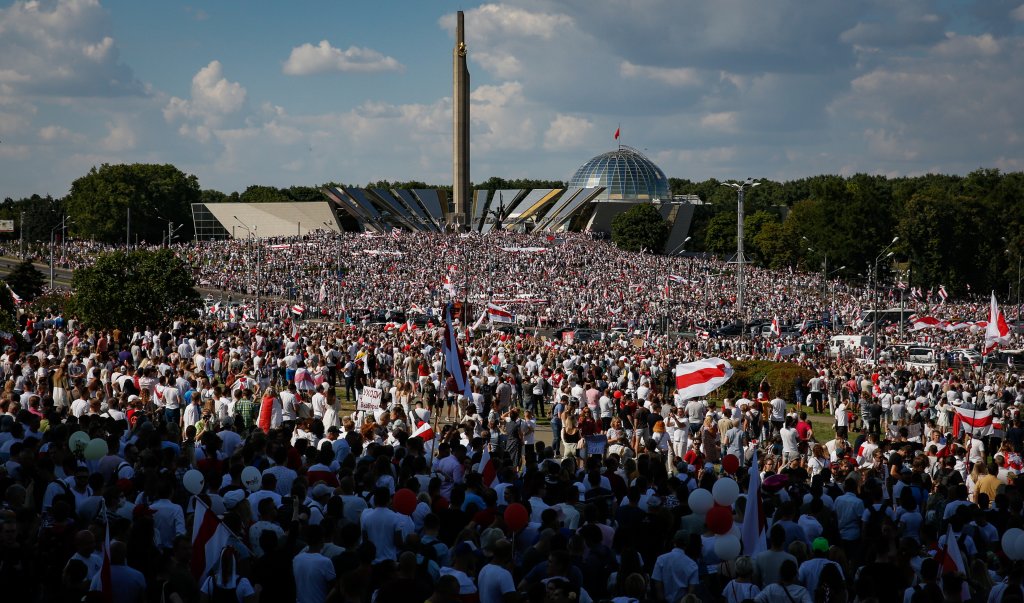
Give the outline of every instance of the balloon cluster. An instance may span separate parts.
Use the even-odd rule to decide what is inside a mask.
[[[707,526],[714,534],[723,535],[731,531],[734,523],[732,507],[739,495],[739,487],[735,480],[728,478],[720,478],[714,485],[711,491],[701,488],[689,493],[688,504],[692,512],[697,515],[703,515]],[[716,543],[716,547],[723,546],[723,553],[729,553],[734,547],[731,542],[719,545],[720,538]],[[729,555],[718,555],[723,560]]]

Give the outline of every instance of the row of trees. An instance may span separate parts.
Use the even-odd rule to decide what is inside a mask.
[[[997,169],[981,169],[964,176],[932,175],[898,178],[865,175],[812,177],[785,183],[762,181],[762,185],[748,190],[745,197],[745,251],[759,265],[777,268],[794,267],[820,271],[827,253],[829,270],[846,265],[841,275],[850,279],[865,275],[881,250],[896,236],[893,259],[879,263],[880,272],[891,282],[897,272],[912,285],[927,288],[943,284],[949,292],[980,291],[1017,286],[1019,261],[1024,253],[1024,173],[1001,174]],[[699,194],[706,204],[697,209],[691,231],[693,240],[688,249],[726,255],[736,252],[736,192],[715,179],[702,182],[671,179],[673,194]]]
[[[829,266],[846,266],[843,277],[855,279],[896,235],[895,260],[880,267],[884,270],[908,270],[911,285],[929,287],[944,284],[949,291],[997,289],[1017,281],[1017,267],[1024,251],[1024,173],[1003,174],[993,169],[981,169],[964,176],[931,175],[896,178],[860,174],[848,177],[823,175],[781,183],[765,180],[746,194],[745,243],[749,257],[763,266],[820,269],[827,253]],[[65,214],[70,218],[70,235],[112,243],[124,242],[131,222],[131,241],[161,242],[170,221],[191,231],[191,203],[324,201],[320,186],[251,186],[239,194],[200,189],[197,177],[185,174],[172,165],[102,165],[74,182],[68,195],[60,199],[35,195],[20,200],[6,199],[0,206],[0,219],[14,219],[17,238],[23,229],[26,241],[47,241]],[[672,194],[696,194],[705,202],[695,213],[688,250],[730,255],[735,249],[736,193],[717,180],[694,181],[671,178]],[[473,186],[493,192],[502,189],[557,188],[565,185],[559,181],[493,178]],[[419,182],[377,181],[366,186],[389,188],[446,188]]]

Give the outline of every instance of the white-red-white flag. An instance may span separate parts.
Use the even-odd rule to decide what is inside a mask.
[[[951,524],[947,528],[944,542],[941,548],[940,553],[942,564],[942,573],[953,573],[966,574],[966,570],[962,554]]]
[[[774,337],[781,337],[781,331],[777,315],[773,317],[771,325],[771,332]]]
[[[944,285],[939,285],[938,293],[943,303],[947,300],[948,296],[948,294],[945,289]]]
[[[993,290],[991,297],[990,313],[988,322],[986,326],[985,339],[985,352],[986,354],[999,345],[1006,345],[1010,340],[1010,331],[1004,316],[1000,310]]]
[[[975,437],[984,437],[992,435],[995,421],[992,409],[978,410],[964,409],[960,407],[954,407],[955,411],[952,428],[954,438],[958,438],[964,432]]]
[[[411,435],[411,437],[419,437],[425,442],[433,441],[434,437],[434,432],[429,422],[417,420],[417,426]]]
[[[496,480],[496,468],[491,458],[486,444],[484,445],[478,469],[482,477],[482,485],[486,487],[491,487]]]
[[[946,322],[931,316],[923,316],[921,317],[915,317],[911,320],[912,324],[910,331],[915,331],[933,328],[945,328]]]
[[[489,302],[486,310],[490,323],[514,324],[516,320],[514,314],[513,314],[505,308]]]
[[[683,399],[705,396],[727,382],[733,374],[733,370],[730,364],[725,360],[715,357],[677,365],[676,370],[676,388]]]
[[[291,306],[291,312],[296,315],[301,315],[306,311],[306,307],[301,304],[295,304]]]
[[[224,547],[228,545],[230,533],[213,511],[198,497],[194,497],[195,505],[195,513],[193,522],[191,566],[193,576],[200,584],[217,562]]]

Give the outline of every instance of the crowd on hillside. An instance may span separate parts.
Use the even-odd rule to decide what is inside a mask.
[[[881,282],[879,288],[827,278],[817,271],[770,270],[747,265],[744,310],[737,312],[735,265],[715,258],[626,252],[586,233],[527,234],[504,231],[485,234],[445,233],[338,234],[320,231],[299,238],[222,240],[176,245],[175,250],[193,267],[198,286],[219,291],[221,317],[255,317],[257,296],[263,312],[297,302],[307,308],[306,316],[383,322],[392,314],[410,318],[426,314],[435,319],[446,302],[467,300],[477,312],[490,300],[512,312],[522,327],[559,327],[587,326],[599,330],[709,334],[726,325],[778,318],[780,325],[813,326],[783,340],[790,344],[821,343],[829,334],[865,331],[859,322],[867,311],[904,306],[919,314],[951,320],[987,320],[987,299],[941,299],[936,289],[916,298],[892,282]],[[940,348],[976,347],[980,338],[975,330],[905,332],[901,338],[895,326],[880,332],[881,344],[899,340],[922,341]],[[702,347],[726,347],[730,353],[772,357],[779,351],[778,341],[756,341],[745,333],[705,338]],[[88,264],[96,254],[114,248],[83,240],[56,245],[55,266],[74,269]],[[48,262],[49,246],[30,246],[28,256]],[[1015,317],[1017,310],[1006,300],[1008,316]],[[19,250],[12,247],[3,251],[16,256]]]
[[[441,318],[410,326],[300,319],[286,303],[267,303],[260,323],[213,314],[182,318],[171,327],[97,331],[62,315],[22,315],[23,348],[7,348],[0,362],[5,389],[0,405],[0,576],[6,596],[18,601],[345,601],[371,603],[414,600],[455,603],[749,601],[1014,601],[1022,598],[1024,501],[1015,479],[1022,466],[1024,384],[1011,372],[882,368],[809,350],[791,358],[807,369],[795,384],[763,381],[746,392],[725,385],[714,398],[680,399],[675,388],[675,365],[714,355],[740,359],[769,355],[762,338],[671,339],[655,333],[570,343],[521,331],[458,332],[470,391],[460,393],[443,354]],[[627,271],[681,270],[688,261],[629,254],[569,236],[542,257],[555,265],[534,291],[571,300],[573,288],[602,287],[584,248]],[[431,278],[408,288],[399,281],[412,275],[364,264],[365,253],[346,256],[345,291],[368,290],[360,299],[401,308],[430,301]],[[251,274],[227,255],[218,271],[206,247],[193,256],[200,274]],[[376,246],[417,258],[412,241],[377,240]],[[750,301],[797,319],[768,293],[753,293]],[[452,235],[448,245],[478,245],[477,253],[503,257],[482,241]],[[328,265],[328,257],[296,251],[295,265]],[[698,312],[716,312],[697,289],[685,289]],[[777,283],[813,282],[814,277],[774,273]],[[469,288],[490,273],[477,259]],[[748,500],[759,501],[757,516],[747,522]],[[772,274],[754,272],[752,290]],[[312,236],[307,249],[331,247]],[[359,411],[355,400],[380,400]],[[845,305],[860,303],[853,288]]]

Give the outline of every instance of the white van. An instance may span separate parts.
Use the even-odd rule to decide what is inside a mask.
[[[856,357],[861,355],[861,349],[870,350],[872,343],[872,338],[868,335],[838,335],[832,337],[829,341],[829,353],[830,357],[838,357],[846,355],[851,355]]]

